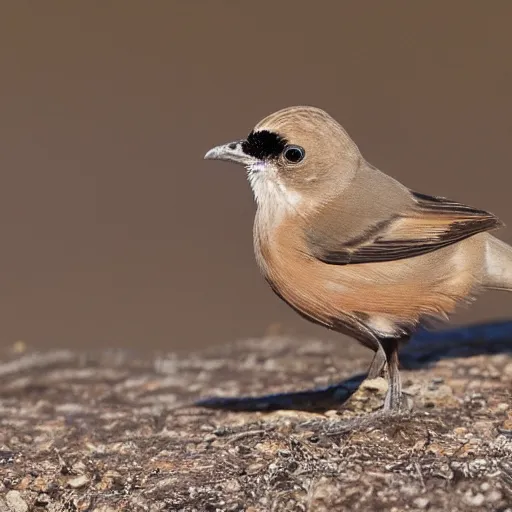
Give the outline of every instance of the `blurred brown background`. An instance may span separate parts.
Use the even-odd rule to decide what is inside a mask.
[[[258,274],[252,253],[253,200],[242,168],[202,159],[209,147],[244,136],[259,119],[277,109],[294,104],[312,104],[326,109],[348,129],[369,161],[420,192],[443,195],[495,212],[510,226],[499,236],[512,243],[512,154],[509,146],[512,132],[512,1],[361,2],[353,1],[126,1],[75,1],[5,2],[0,17],[0,326],[0,345],[22,340],[33,346],[118,346],[189,349],[265,333],[274,323],[284,332],[333,338],[338,335],[307,324],[275,297]],[[455,319],[455,323],[512,316],[512,295],[489,293]]]

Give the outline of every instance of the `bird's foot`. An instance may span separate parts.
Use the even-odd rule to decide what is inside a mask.
[[[396,391],[391,387],[388,391],[386,395],[382,412],[391,415],[409,411],[413,408],[413,404],[412,397],[407,394],[400,391],[398,394],[392,391]]]
[[[403,410],[397,411],[389,411],[382,409],[376,411],[352,418],[348,419],[324,420],[318,420],[308,421],[300,424],[298,428],[302,429],[313,430],[326,436],[336,436],[362,429],[377,429],[382,427],[385,421],[393,421],[406,415],[407,411]]]

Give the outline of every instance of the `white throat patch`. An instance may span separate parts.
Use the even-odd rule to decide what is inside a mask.
[[[257,163],[248,168],[248,178],[257,203],[259,207],[277,212],[292,209],[299,207],[302,201],[302,195],[297,192],[288,190],[282,182],[277,176],[268,174],[274,173],[273,169],[263,163]]]

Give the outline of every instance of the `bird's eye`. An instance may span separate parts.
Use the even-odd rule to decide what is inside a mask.
[[[289,145],[285,147],[283,152],[284,158],[290,163],[296,164],[303,160],[305,156],[305,150],[299,146]]]

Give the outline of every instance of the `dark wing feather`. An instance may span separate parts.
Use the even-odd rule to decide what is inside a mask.
[[[326,263],[338,265],[389,261],[413,257],[428,253],[450,245],[481,232],[493,229],[501,225],[500,220],[492,214],[444,198],[412,193],[413,203],[405,213],[393,215],[370,226],[359,236],[340,242],[339,247],[333,247],[331,239],[328,247],[320,247],[318,238],[309,240],[311,249],[316,258]]]

